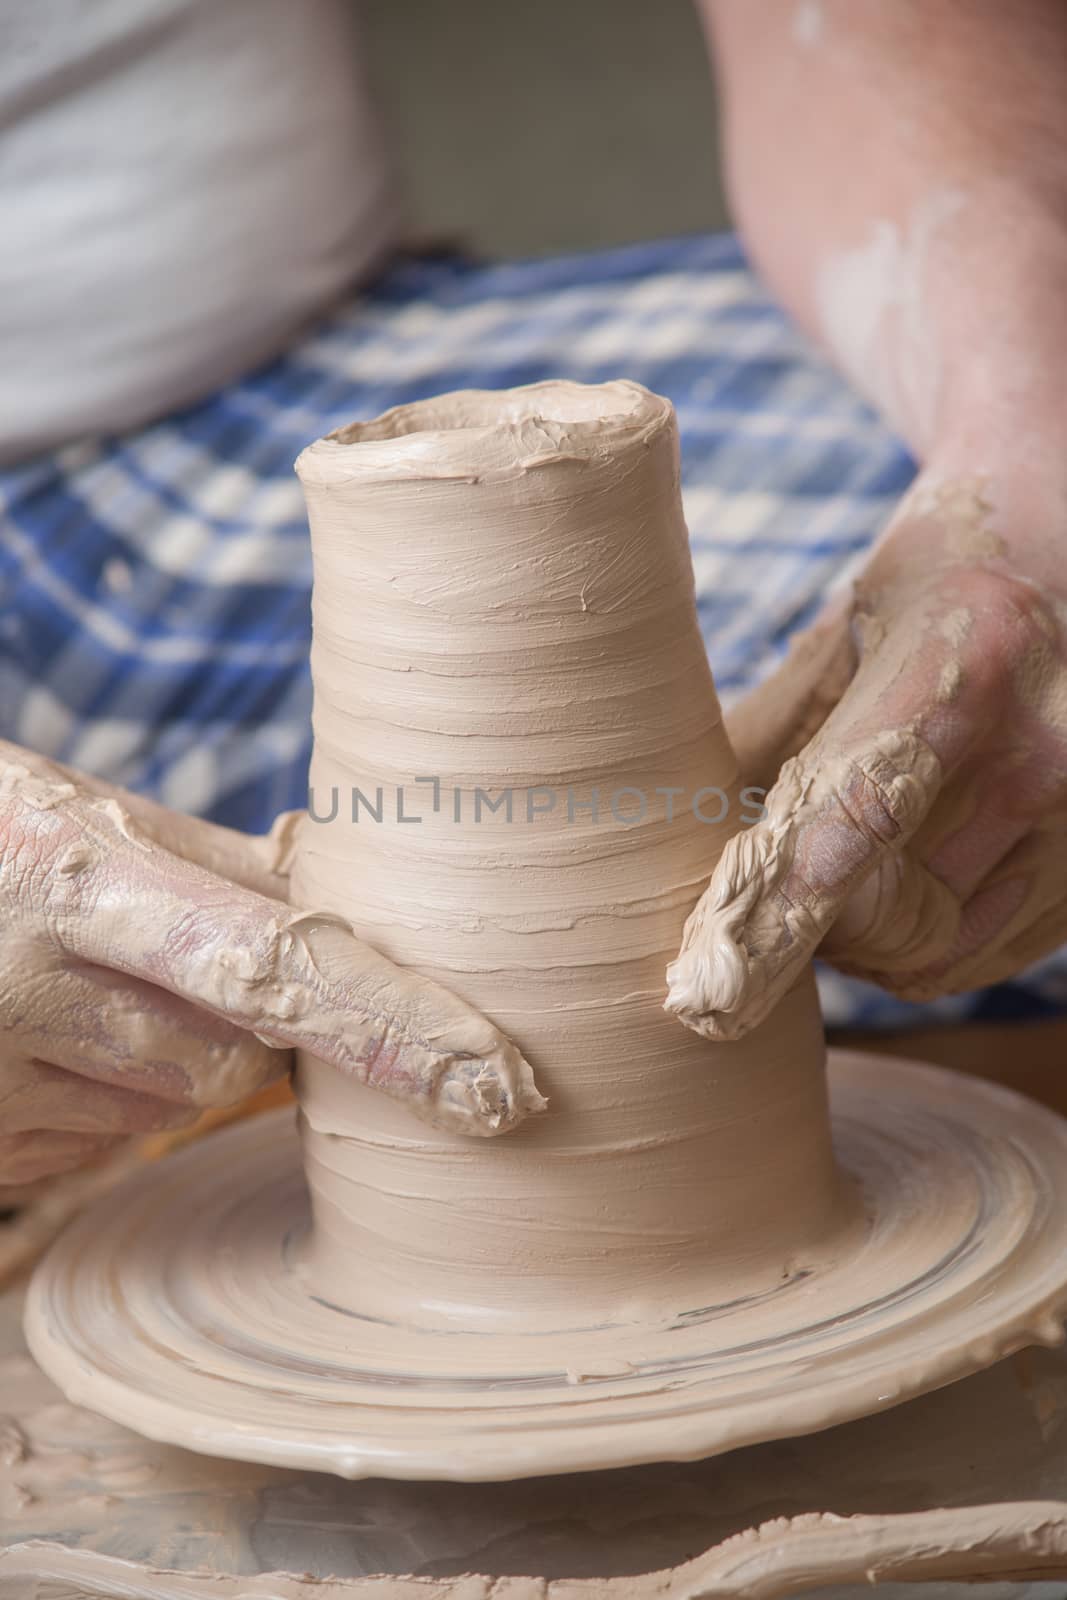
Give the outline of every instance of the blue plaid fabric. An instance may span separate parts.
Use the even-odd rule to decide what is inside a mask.
[[[87,442],[0,475],[0,732],[17,742],[240,829],[263,830],[279,810],[304,804],[309,742],[309,549],[293,459],[307,442],[346,422],[444,389],[511,386],[557,375],[592,382],[624,374],[673,399],[682,428],[685,497],[703,629],[724,700],[742,692],[778,660],[789,634],[812,618],[831,583],[845,581],[915,470],[904,450],[798,336],[752,278],[734,239],[725,236],[656,243],[567,259],[485,267],[449,261],[403,263],[279,360],[208,401],[130,436]],[[929,1007],[904,1007],[866,986],[824,974],[824,999],[832,1021],[872,1024],[1041,1010],[1067,1000],[1067,962],[1052,960],[1014,985]]]

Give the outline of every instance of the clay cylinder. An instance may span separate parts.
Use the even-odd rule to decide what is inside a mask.
[[[765,1026],[738,1043],[708,1043],[663,1012],[664,969],[727,837],[749,817],[697,624],[690,557],[680,499],[677,429],[671,404],[630,382],[592,386],[553,382],[507,392],[466,392],[402,407],[313,444],[296,463],[307,500],[314,554],[314,815],[302,832],[292,883],[297,904],[339,912],[378,950],[456,990],[512,1036],[531,1064],[550,1109],[494,1140],[439,1133],[403,1108],[309,1057],[299,1061],[297,1087],[314,1224],[304,1259],[314,1293],[359,1314],[430,1326],[575,1328],[689,1311],[770,1288],[828,1243],[840,1218],[825,1096],[823,1036],[812,980],[804,979]]]

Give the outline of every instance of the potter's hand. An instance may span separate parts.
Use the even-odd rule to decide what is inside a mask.
[[[286,905],[279,836],[259,840],[175,814],[0,741],[0,1183],[16,1183],[75,1166],[124,1134],[185,1124],[203,1107],[232,1104],[286,1071],[291,1047],[306,1049],[440,1125],[476,1135],[505,1131],[540,1103],[528,1067],[508,1040],[468,1005],[430,981],[415,981],[359,941],[339,918],[295,911]]]
[[[771,786],[764,820],[732,838],[685,930],[681,954],[668,970],[668,1008],[708,1038],[734,1038],[761,1021],[794,982],[816,948],[834,965],[914,1000],[999,982],[1057,946],[1067,935],[1067,583],[1058,595],[1036,550],[1030,577],[1012,570],[999,543],[997,515],[980,482],[926,479],[906,499],[852,596],[796,641],[783,668],[739,708],[730,726],[746,778]]]
[[[728,847],[672,974],[672,1005],[713,1037],[742,1032],[770,1008],[818,944],[836,962],[914,998],[966,989],[1011,974],[1063,938],[1065,757],[1064,563],[1067,499],[1063,446],[1067,396],[1067,186],[1046,155],[1067,142],[1062,70],[1067,14],[1060,0],[1027,0],[1015,7],[850,2],[700,0],[715,39],[732,195],[747,247],[771,290],[881,413],[925,471],[878,548],[850,611],[837,611],[800,643],[776,685],[744,709],[758,741],[761,718],[776,724],[761,756],[791,756],[772,791],[768,819]]]

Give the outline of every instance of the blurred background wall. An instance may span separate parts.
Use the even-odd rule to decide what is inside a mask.
[[[728,226],[717,154],[714,93],[704,42],[692,0],[418,0],[364,0],[368,61],[406,191],[413,229],[420,238],[456,240],[484,257],[510,257],[588,249],[645,238]]]

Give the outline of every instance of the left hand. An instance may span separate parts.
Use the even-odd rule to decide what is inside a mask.
[[[544,1103],[517,1048],[487,1018],[433,980],[401,970],[333,914],[288,905],[288,847],[299,817],[281,817],[267,838],[256,838],[176,813],[0,740],[0,1184],[22,1183],[80,1165],[128,1135],[189,1123],[203,1107],[234,1105],[288,1070],[292,1050],[308,1051],[347,1077],[403,1102],[416,1116],[451,1131],[485,1137],[506,1132]]]
[[[1067,939],[1067,576],[1050,586],[1048,557],[1029,566],[997,532],[998,513],[980,479],[941,479],[928,472],[905,500],[852,593],[796,641],[783,667],[736,710],[730,725],[746,781],[770,785],[764,819],[732,837],[685,929],[680,956],[670,967],[668,1009],[708,1038],[737,1038],[762,1020],[797,979],[815,951],[838,968],[915,1001],[976,988],[1008,978]]]

